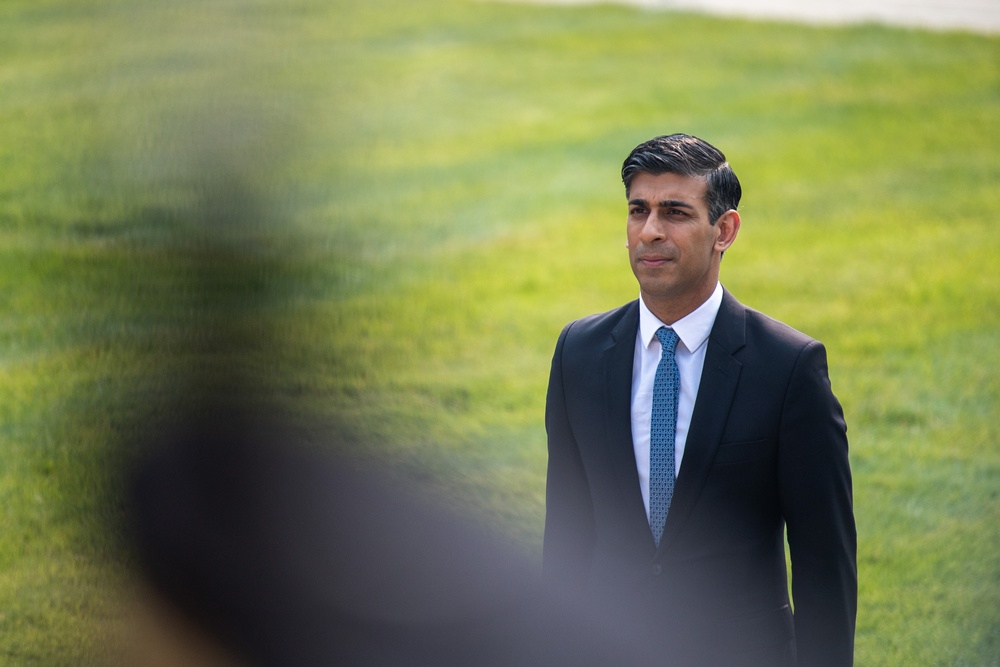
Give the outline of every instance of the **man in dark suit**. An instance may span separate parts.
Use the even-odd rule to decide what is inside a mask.
[[[628,201],[627,244],[630,262],[640,287],[640,298],[619,308],[573,322],[560,333],[553,359],[545,413],[549,453],[543,569],[548,579],[568,590],[582,591],[602,610],[628,622],[630,640],[643,646],[648,664],[707,666],[852,665],[857,593],[856,539],[845,419],[829,383],[825,349],[820,343],[739,303],[719,282],[721,256],[735,242],[740,226],[740,184],[721,151],[690,135],[670,135],[640,144],[627,158],[621,171]],[[784,545],[786,528],[792,573],[790,602]]]

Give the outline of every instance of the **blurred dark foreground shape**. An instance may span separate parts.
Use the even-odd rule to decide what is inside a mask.
[[[136,468],[129,495],[129,532],[145,587],[151,591],[144,604],[145,631],[134,640],[130,662],[151,665],[179,664],[292,665],[611,665],[631,662],[611,638],[616,633],[569,601],[558,601],[543,590],[533,569],[482,526],[443,509],[390,474],[351,458],[300,445],[291,432],[240,409],[203,410],[207,417],[193,420],[150,453]]]
[[[150,374],[171,368],[168,391],[148,395],[140,414],[152,413],[156,422],[125,430],[142,441],[121,442],[125,459],[145,450],[129,467],[126,495],[126,536],[141,583],[124,661],[142,667],[215,665],[288,666],[359,665],[616,665],[632,663],[616,644],[611,626],[594,618],[582,606],[544,591],[537,569],[507,545],[502,534],[419,493],[400,471],[390,472],[371,455],[344,454],[366,450],[355,433],[347,437],[307,434],[299,421],[282,419],[266,397],[277,395],[282,406],[300,396],[287,386],[287,306],[310,281],[307,244],[258,190],[268,160],[250,161],[258,168],[247,174],[240,141],[227,141],[192,147],[194,167],[177,171],[185,205],[141,217],[137,237],[153,240],[148,251],[165,270],[160,283],[136,271],[136,303],[153,303],[157,321],[171,322],[170,346],[151,345]]]

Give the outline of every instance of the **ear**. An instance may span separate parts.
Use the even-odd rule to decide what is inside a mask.
[[[740,228],[741,220],[739,215],[736,210],[730,209],[717,220],[716,225],[718,232],[714,246],[714,250],[723,253],[732,245],[736,238]]]

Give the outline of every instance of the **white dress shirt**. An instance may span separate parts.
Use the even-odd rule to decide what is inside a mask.
[[[642,495],[648,518],[649,503],[650,424],[653,388],[656,370],[661,357],[661,346],[655,334],[660,327],[665,326],[648,308],[640,295],[639,302],[639,327],[636,335],[631,392],[631,421],[633,446]],[[669,327],[678,334],[679,340],[675,353],[681,384],[676,423],[675,450],[675,473],[679,475],[687,437],[704,364],[708,338],[721,305],[723,290],[718,282],[714,292],[701,306]]]

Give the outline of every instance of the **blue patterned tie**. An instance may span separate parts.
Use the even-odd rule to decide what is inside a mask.
[[[662,326],[656,333],[662,348],[660,361],[656,371],[653,390],[650,433],[650,465],[649,482],[650,526],[656,545],[659,546],[675,486],[675,440],[677,408],[680,389],[680,378],[675,359],[675,349],[679,336],[671,329]]]

